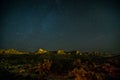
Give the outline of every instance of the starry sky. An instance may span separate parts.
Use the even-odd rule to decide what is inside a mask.
[[[39,48],[43,48],[49,50],[55,50],[59,49],[70,50],[93,51],[95,50],[102,51],[120,51],[120,13],[118,0],[1,0],[0,5],[0,48],[6,49],[11,48],[17,49],[19,50],[32,51],[36,50]]]

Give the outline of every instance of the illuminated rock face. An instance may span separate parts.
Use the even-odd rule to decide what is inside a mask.
[[[81,53],[77,50],[76,53],[77,54]]]
[[[8,49],[3,51],[5,52],[3,53],[8,54],[29,54],[29,52],[24,52],[18,51],[14,49]]]
[[[65,54],[64,50],[59,50],[58,49],[57,54]]]
[[[8,54],[17,54],[19,52],[17,50],[13,49],[12,49],[5,50],[5,53]]]
[[[74,51],[71,51],[67,54],[72,54],[75,55],[73,54],[82,55],[82,54],[80,51],[76,50]]]
[[[39,50],[34,54],[44,54],[48,52],[48,51],[40,48],[41,49],[37,49]]]

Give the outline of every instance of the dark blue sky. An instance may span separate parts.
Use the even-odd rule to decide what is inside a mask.
[[[9,48],[14,48],[19,50],[32,51],[33,51],[39,48],[42,48],[50,50],[64,49],[65,50],[72,50],[77,49],[83,51],[92,51],[96,50],[105,51],[120,51],[120,14],[118,0],[1,0],[1,4],[0,8],[1,12],[0,16],[1,20],[0,25],[0,48],[6,49]]]

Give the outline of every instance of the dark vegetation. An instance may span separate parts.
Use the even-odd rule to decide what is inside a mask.
[[[44,54],[0,54],[0,80],[119,80],[120,78],[120,57],[119,55],[115,56],[108,56],[95,55],[91,55],[69,54],[61,54],[51,53],[48,53]]]

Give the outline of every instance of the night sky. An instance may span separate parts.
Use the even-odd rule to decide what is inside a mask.
[[[0,48],[4,49],[13,48],[18,50],[33,51],[37,50],[39,48],[43,48],[49,50],[55,50],[59,49],[70,50],[91,51],[120,51],[120,12],[118,0],[0,0]]]

